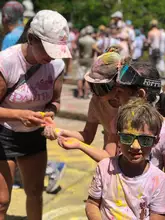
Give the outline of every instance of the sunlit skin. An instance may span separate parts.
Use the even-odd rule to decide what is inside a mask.
[[[119,141],[119,146],[121,149],[122,155],[119,162],[120,167],[122,167],[122,172],[126,175],[130,177],[132,177],[140,175],[148,170],[149,166],[149,164],[147,158],[149,155],[153,146],[151,147],[141,147],[137,139],[135,139],[131,146],[122,144]],[[137,135],[148,135],[155,136],[149,129],[147,125],[144,125],[143,131],[142,129],[137,130],[137,129],[132,128],[128,125],[129,128],[124,129],[120,132],[127,133]],[[155,145],[158,141],[159,139],[158,137],[155,143]]]
[[[22,51],[24,55],[24,56],[28,63],[33,64],[46,64],[53,60],[46,52],[43,46],[41,41],[40,40],[35,38],[34,36],[30,35],[29,35],[28,39],[28,43],[22,44]]]
[[[121,144],[119,142],[124,159],[131,163],[136,163],[138,164],[142,162],[149,156],[151,149],[151,147],[141,147],[137,139],[135,139],[131,146]],[[136,135],[147,135],[154,136],[154,135],[149,129],[147,125],[144,125],[144,131],[142,130],[137,130],[133,128],[124,129],[122,132]]]
[[[131,96],[135,95],[133,90],[128,87],[122,87],[117,84],[116,85],[113,89],[112,87],[112,91],[107,94],[108,95],[97,97],[101,100],[99,101],[105,102],[105,101],[109,103],[113,108],[119,108],[120,106],[125,104],[126,103],[127,103]],[[136,93],[137,95],[137,90]]]
[[[33,41],[34,43],[32,45],[32,52],[34,57],[37,62],[38,63],[42,64],[46,64],[50,62],[52,59],[46,52],[41,42],[37,42]]]

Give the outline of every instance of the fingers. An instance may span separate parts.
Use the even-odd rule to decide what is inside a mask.
[[[32,125],[39,126],[41,126],[43,124],[44,126],[45,122],[43,118],[41,118],[41,119],[37,117],[33,116],[28,120]]]
[[[50,126],[46,126],[44,130],[43,135],[47,138],[51,140],[56,140],[57,138],[57,137],[54,132],[54,129]]]
[[[64,141],[65,141],[64,137],[59,136],[57,139],[58,144],[62,147],[64,148]]]
[[[54,116],[54,112],[43,112],[45,113],[44,117],[47,117],[54,118],[55,114]]]
[[[51,117],[44,117],[45,124],[48,125],[53,125],[55,128],[55,124],[54,119],[53,121]]]

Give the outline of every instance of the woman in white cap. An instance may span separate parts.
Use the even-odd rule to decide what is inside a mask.
[[[10,202],[12,185],[16,160],[20,169],[25,191],[27,198],[26,203],[28,220],[40,220],[42,217],[42,195],[44,183],[44,178],[47,159],[46,146],[46,139],[41,134],[44,129],[48,129],[45,125],[53,123],[52,119],[58,110],[60,102],[60,96],[62,85],[64,63],[61,59],[71,57],[67,44],[69,30],[66,19],[57,12],[49,10],[43,10],[38,12],[31,23],[31,26],[28,32],[28,43],[20,44],[0,52],[0,103],[0,170],[0,219],[4,219]],[[51,134],[48,134],[48,135],[51,140]]]

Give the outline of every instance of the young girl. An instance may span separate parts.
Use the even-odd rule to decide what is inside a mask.
[[[117,125],[117,129],[119,140],[119,144],[122,154],[119,156],[103,159],[98,165],[89,190],[89,195],[86,206],[86,213],[89,220],[114,219],[114,220],[121,219],[134,219],[161,220],[165,219],[165,190],[164,186],[165,182],[165,174],[153,165],[147,159],[152,149],[159,139],[159,135],[162,124],[162,117],[155,108],[141,99],[137,99],[135,100],[131,100],[119,110]]]

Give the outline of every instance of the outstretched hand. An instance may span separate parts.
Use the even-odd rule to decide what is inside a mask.
[[[73,149],[79,149],[81,144],[81,140],[80,142],[79,140],[75,138],[65,137],[59,136],[57,140],[59,145],[63,148],[68,150]]]

